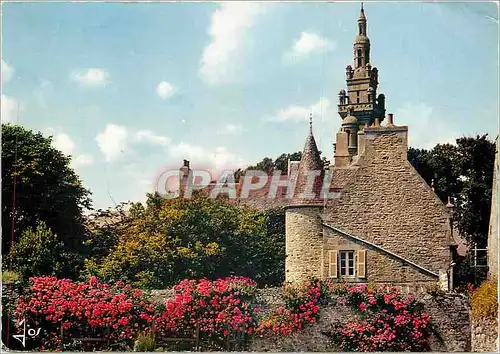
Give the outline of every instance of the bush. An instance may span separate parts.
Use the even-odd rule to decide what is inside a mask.
[[[110,226],[102,222],[95,225],[88,243],[91,252],[85,263],[84,275],[94,275],[107,282],[124,281],[136,287],[155,289],[170,287],[187,278],[192,279],[206,278],[212,280],[234,275],[249,277],[253,279],[260,285],[281,284],[284,278],[285,249],[284,244],[284,213],[282,209],[277,210],[259,211],[248,207],[233,205],[222,199],[213,199],[196,192],[191,199],[166,199],[150,195],[146,207],[135,206],[130,215],[123,219],[119,214]]]
[[[11,271],[6,271],[2,272],[2,283],[5,284],[13,284],[19,281],[19,277],[20,278],[18,273]]]
[[[444,296],[446,293],[440,286],[437,282],[436,283],[432,283],[429,285],[427,285],[425,289],[428,294],[434,297],[437,297]]]
[[[28,229],[23,232],[19,241],[11,249],[9,256],[10,267],[17,272],[22,280],[27,281],[30,276],[55,275],[62,269],[62,261],[60,256],[63,249],[63,243],[57,239],[57,236],[53,234],[44,222],[40,222],[35,229]]]
[[[122,348],[130,347],[138,332],[150,328],[154,317],[154,308],[140,290],[134,289],[121,283],[111,285],[99,283],[95,277],[90,278],[87,283],[78,283],[65,279],[58,279],[54,277],[36,277],[30,279],[31,285],[28,289],[27,294],[19,298],[15,315],[18,320],[25,318],[28,327],[42,328],[42,332],[34,344],[41,350],[66,349],[70,350],[87,349],[73,346],[73,340],[84,337],[101,338],[102,343],[90,347],[95,349],[110,343],[122,343]]]
[[[174,287],[174,299],[168,300],[165,305],[166,309],[155,322],[156,331],[164,337],[173,336],[179,338],[197,338],[211,349],[224,349],[229,338],[237,340],[240,344],[244,344],[249,335],[253,333],[257,325],[256,318],[257,310],[254,305],[254,296],[257,284],[249,278],[237,277],[230,277],[213,281],[204,279],[198,280],[184,280]]]
[[[491,319],[497,319],[498,313],[498,295],[497,282],[492,279],[483,282],[472,294],[471,299],[471,303],[472,317],[474,320]]]
[[[134,344],[134,351],[137,352],[151,352],[155,350],[156,348],[156,337],[154,333],[148,332],[143,332],[139,333],[136,340]]]
[[[328,301],[328,288],[323,282],[317,281],[308,281],[299,285],[287,285],[284,292],[285,306],[280,306],[277,311],[271,313],[259,326],[258,331],[260,334],[273,333],[287,335],[304,328],[309,325],[316,323],[319,319],[319,309],[320,303],[324,303]]]
[[[413,296],[403,297],[396,289],[392,289],[388,292],[371,288],[363,284],[347,287],[342,290],[337,290],[336,302],[350,306],[358,312],[357,320],[342,324],[335,324],[335,330],[332,334],[333,341],[343,351],[426,351],[430,349],[428,340],[432,329],[429,315],[420,311]]]

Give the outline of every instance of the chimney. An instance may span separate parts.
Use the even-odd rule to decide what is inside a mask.
[[[389,113],[388,116],[388,121],[387,126],[392,126],[390,127],[394,126],[393,117],[393,113]]]
[[[374,126],[376,127],[380,127],[380,122],[379,118],[375,118],[375,121]]]
[[[336,138],[336,146],[334,158],[336,167],[344,167],[349,165],[351,156],[349,155],[348,146],[348,133],[344,131],[338,131]]]
[[[364,129],[357,131],[358,141],[358,153],[357,151],[358,156],[360,156],[364,154],[365,150],[365,134]]]

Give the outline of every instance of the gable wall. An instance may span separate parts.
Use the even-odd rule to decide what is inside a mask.
[[[448,214],[445,206],[406,159],[406,143],[402,134],[390,133],[380,133],[372,139],[367,139],[365,153],[359,163],[359,169],[344,189],[336,207],[325,210],[324,218],[327,223],[344,231],[382,247],[426,268],[438,274],[440,270],[446,271],[451,262],[450,245],[451,241]],[[380,270],[377,276],[385,277],[384,271]]]
[[[418,270],[410,265],[406,265],[400,260],[390,256],[374,248],[351,239],[339,234],[333,230],[325,227],[323,230],[324,239],[323,246],[323,260],[324,258],[322,273],[323,279],[328,279],[329,275],[328,270],[328,250],[357,250],[362,249],[366,250],[366,278],[342,279],[339,273],[335,280],[353,282],[382,283],[393,284],[405,287],[411,287],[412,293],[422,285],[430,283],[436,283],[438,279],[429,274]]]

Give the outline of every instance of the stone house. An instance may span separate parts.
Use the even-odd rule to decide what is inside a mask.
[[[311,278],[329,279],[337,281],[389,284],[400,286],[405,289],[439,283],[445,289],[452,287],[453,259],[456,247],[452,232],[451,214],[452,204],[444,205],[431,188],[407,160],[407,144],[408,126],[395,126],[393,114],[387,115],[387,124],[381,125],[385,117],[385,97],[382,93],[377,96],[378,70],[370,65],[370,42],[367,36],[367,21],[362,7],[358,22],[358,33],[354,42],[354,66],[348,65],[346,69],[347,90],[342,89],[339,93],[338,113],[342,119],[341,130],[337,133],[334,156],[334,166],[323,172],[333,174],[329,190],[340,194],[337,199],[325,199],[319,189],[313,190],[317,199],[305,201],[295,197],[286,207],[286,281],[296,282]],[[300,193],[301,174],[322,168],[318,150],[311,129],[298,167],[299,173],[297,184]]]
[[[290,162],[288,172],[283,178],[294,179],[294,195],[287,195],[285,188],[278,190],[274,198],[268,198],[269,184],[244,198],[240,197],[241,185],[236,183],[236,197],[230,202],[249,205],[260,209],[284,207],[286,220],[286,245],[285,282],[299,282],[312,278],[344,282],[389,284],[399,286],[408,291],[418,291],[421,287],[438,283],[445,289],[452,288],[453,262],[457,246],[451,220],[453,204],[444,205],[407,159],[408,141],[408,126],[395,126],[393,114],[386,115],[385,94],[377,94],[378,82],[378,70],[370,64],[370,41],[367,35],[367,21],[363,8],[361,8],[354,45],[354,65],[346,67],[347,90],[343,89],[338,94],[338,112],[342,120],[340,131],[336,135],[333,166],[324,167],[312,131],[312,121],[300,161]],[[312,183],[313,198],[304,199],[300,197],[308,182],[310,171],[320,171]],[[186,183],[190,171],[189,162],[185,160],[181,172],[181,186]],[[323,183],[327,174],[332,178],[325,191]],[[205,189],[209,192],[216,188],[216,181]],[[335,198],[326,197],[325,192],[335,194]]]

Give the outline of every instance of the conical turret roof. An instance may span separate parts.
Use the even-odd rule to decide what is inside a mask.
[[[323,162],[321,161],[320,154],[312,130],[312,116],[311,116],[309,133],[306,140],[299,165],[292,204],[303,204],[307,205],[312,204],[322,204],[321,200],[322,184],[324,176],[324,171]],[[298,195],[312,190],[310,188],[307,176],[312,171],[318,171],[312,187],[313,198],[303,198]]]

